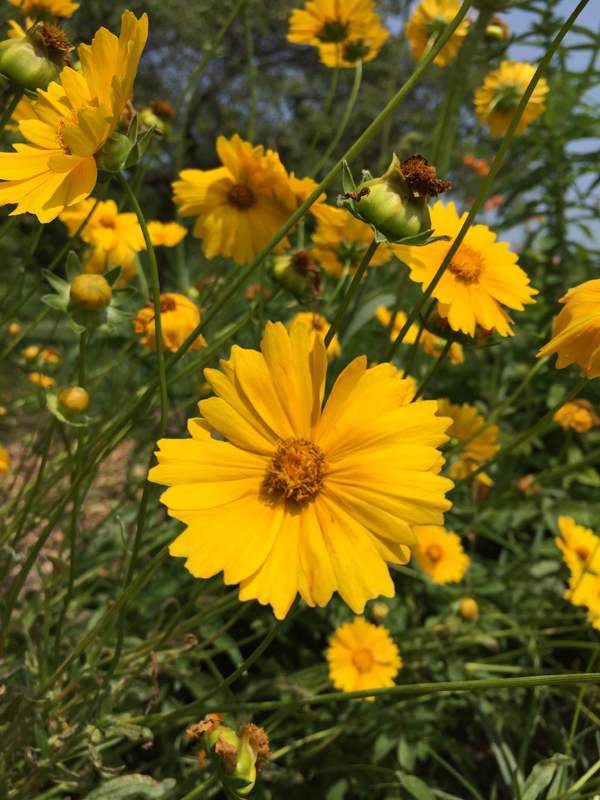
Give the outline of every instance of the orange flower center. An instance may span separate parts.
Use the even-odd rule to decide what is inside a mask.
[[[66,37],[65,33],[59,28],[53,25],[45,23],[47,24],[42,25],[39,31],[45,43],[48,48],[68,52],[74,49]]]
[[[79,125],[78,115],[80,111],[85,110],[94,111],[95,109],[90,106],[84,106],[72,109],[66,116],[61,119],[56,130],[57,141],[60,147],[64,150],[66,154],[71,154],[70,148],[66,141],[63,138],[62,134],[65,128]]]
[[[374,661],[373,657],[370,651],[365,648],[359,648],[354,653],[352,659],[354,665],[360,673],[364,673],[369,672],[372,668]]]
[[[99,218],[99,224],[104,227],[113,229],[116,228],[116,221],[113,215],[105,214]]]
[[[175,310],[177,305],[175,300],[173,298],[165,296],[161,296],[160,302],[161,312],[163,313]]]
[[[582,562],[586,562],[588,560],[590,553],[588,549],[584,547],[578,547],[580,548],[576,548],[575,552],[578,557]]]
[[[251,188],[247,185],[238,183],[232,187],[228,194],[227,202],[237,208],[244,210],[248,208],[256,203],[256,198]]]
[[[476,281],[485,268],[483,260],[480,254],[470,246],[462,244],[448,266],[449,271],[455,276],[456,280],[467,285]]]
[[[285,499],[289,499],[299,502],[307,500],[320,491],[327,471],[327,466],[324,454],[320,448],[307,438],[290,438],[278,442],[276,451],[267,470],[266,483],[269,492],[275,492]]]
[[[443,551],[439,544],[435,543],[429,544],[426,550],[426,553],[431,560],[435,562],[439,561],[443,555]]]

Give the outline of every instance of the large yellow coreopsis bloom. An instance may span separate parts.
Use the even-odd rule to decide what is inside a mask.
[[[465,553],[459,536],[439,526],[425,526],[416,528],[418,543],[411,548],[416,561],[423,572],[429,576],[434,583],[441,584],[460,581],[469,567],[470,559]]]
[[[337,67],[350,68],[355,66],[357,59],[366,62],[374,59],[389,36],[388,30],[380,25],[380,16],[374,13],[372,22],[351,33],[348,39],[341,43],[337,42],[329,42],[319,43],[318,48],[321,62],[329,67]]]
[[[123,15],[119,39],[103,27],[96,34],[91,45],[81,45],[78,50],[82,71],[66,68],[61,72],[61,84],[51,83],[46,91],[39,90],[33,106],[37,119],[19,121],[19,131],[31,144],[14,144],[15,153],[0,153],[0,205],[17,203],[17,208],[10,214],[33,213],[42,222],[50,222],[64,209],[88,197],[96,184],[97,168],[94,157],[115,130],[121,114],[130,98],[139,60],[147,38],[148,20],[145,14],[139,20],[128,10]]]
[[[555,542],[561,551],[564,560],[570,571],[571,575],[569,583],[571,588],[575,588],[585,570],[600,574],[600,538],[594,534],[592,530],[583,526],[576,524],[574,519],[568,516],[559,516],[558,523],[562,537],[556,537]]]
[[[537,358],[552,353],[558,353],[556,368],[561,369],[575,362],[582,368],[581,375],[590,378],[600,377],[600,278],[582,284],[569,290],[560,301],[566,305],[556,318],[551,341],[538,351]]]
[[[331,640],[327,655],[329,666],[329,676],[336,688],[348,692],[394,686],[394,679],[402,665],[399,650],[385,627],[372,624],[361,617],[357,617],[352,621],[337,628]]]
[[[438,402],[439,414],[443,417],[449,417],[453,420],[452,424],[447,430],[448,435],[462,441],[466,440],[484,424],[485,420],[476,407],[464,402],[462,406],[455,404],[451,404],[449,398],[440,398]],[[480,434],[471,440],[467,446],[462,458],[467,460],[482,461],[488,460],[500,450],[500,446],[496,441],[498,426],[491,422]]]
[[[296,209],[296,200],[290,188],[289,177],[279,158],[278,154],[261,146],[254,147],[236,134],[229,140],[222,136],[217,139],[217,151],[223,166],[212,170],[187,169],[180,173],[181,180],[173,183],[174,201],[179,207],[180,216],[198,216],[193,232],[195,236],[202,239],[202,249],[207,258],[212,259],[217,255],[231,256],[238,265],[248,262],[265,246]],[[275,252],[282,252],[290,243],[285,239],[275,248]]]
[[[355,273],[367,249],[374,239],[374,234],[369,225],[356,218],[344,209],[334,209],[341,212],[333,223],[320,220],[318,225],[312,237],[314,245],[312,253],[325,271],[337,277],[342,275],[345,265],[349,265],[350,275]],[[390,252],[387,244],[380,244],[370,261],[370,268],[387,262],[390,258]]]
[[[502,336],[513,335],[511,328],[512,321],[500,304],[523,311],[523,305],[535,302],[532,297],[539,292],[530,286],[528,277],[517,263],[517,256],[510,251],[508,243],[496,242],[496,236],[486,225],[474,225],[469,228],[459,248],[433,292],[433,297],[438,299],[438,312],[441,318],[447,318],[452,329],[474,336],[477,324],[487,331],[494,329]],[[400,260],[409,266],[411,279],[428,287],[442,263],[467,216],[466,212],[459,218],[452,201],[446,208],[438,200],[431,210],[431,220],[436,236],[447,235],[453,238],[451,242],[438,241],[424,247],[392,245],[393,250]]]
[[[423,0],[415,9],[406,27],[406,35],[412,48],[413,57],[420,62],[436,41],[443,33],[445,29],[455,18],[461,7],[461,0]],[[469,24],[468,19],[463,19],[446,44],[434,59],[434,63],[445,66],[453,61],[468,32]]]
[[[536,70],[532,64],[503,61],[500,67],[487,75],[482,86],[476,90],[474,100],[476,115],[487,124],[493,136],[500,136],[506,133],[514,116],[515,111]],[[537,84],[515,130],[516,134],[524,133],[531,123],[542,115],[545,109],[545,97],[549,90],[546,80],[542,77]]]
[[[335,590],[355,612],[360,613],[369,598],[394,595],[394,586],[385,562],[407,563],[410,545],[416,542],[412,525],[441,523],[450,503],[444,496],[454,484],[438,474],[444,461],[437,449],[447,438],[444,432],[449,422],[436,416],[436,402],[405,403],[411,384],[397,378],[397,368],[387,363],[367,370],[365,355],[352,361],[339,376],[322,411],[327,365],[323,339],[317,334],[311,347],[307,326],[297,323],[289,333],[281,323],[268,323],[260,352],[233,347],[230,362],[221,361],[222,372],[208,368],[204,373],[217,396],[199,402],[202,418],[189,421],[191,439],[159,441],[158,466],[151,470],[149,480],[171,486],[161,497],[170,514],[189,525],[170,547],[171,555],[187,558],[186,566],[195,577],[208,578],[223,570],[225,584],[240,584],[239,600],[257,599],[262,604],[271,604],[278,619],[285,617],[298,591],[309,606],[326,606]],[[215,431],[228,441],[214,439]]]
[[[80,236],[83,241],[91,245],[92,249],[83,268],[86,273],[101,274],[109,268],[119,266],[123,268],[121,278],[125,282],[136,275],[135,255],[145,248],[145,241],[136,214],[129,212],[119,213],[117,205],[113,200],[96,202],[92,197],[87,199],[61,212],[59,219],[67,226],[70,236],[74,236],[90,213],[94,209]]]
[[[22,13],[27,14],[31,13],[34,15],[44,11],[54,16],[61,17],[71,17],[74,12],[80,7],[80,3],[75,3],[70,0],[8,0],[12,5],[17,6]]]

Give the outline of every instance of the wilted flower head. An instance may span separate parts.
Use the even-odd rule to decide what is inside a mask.
[[[46,90],[52,81],[58,81],[61,71],[65,65],[65,57],[73,48],[62,30],[52,25],[45,24],[35,24],[21,37],[12,37],[0,43],[0,73],[32,93],[40,89]]]

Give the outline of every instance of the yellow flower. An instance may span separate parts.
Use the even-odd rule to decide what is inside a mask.
[[[560,302],[566,304],[555,320],[552,340],[538,351],[537,358],[552,353],[558,353],[556,368],[561,369],[575,362],[582,368],[581,375],[590,378],[600,377],[600,278],[582,284],[569,290]]]
[[[331,640],[327,655],[329,666],[329,676],[336,688],[348,692],[393,686],[395,677],[402,666],[399,650],[385,627],[372,624],[361,617],[356,617],[353,622],[344,624],[336,630]]]
[[[0,472],[7,473],[10,467],[11,463],[11,459],[9,454],[7,450],[0,445]]]
[[[21,330],[21,326],[19,324],[15,322],[11,322],[7,327],[7,330],[8,334],[12,337],[17,337]]]
[[[288,325],[286,329],[291,330],[294,325],[299,322],[304,324],[308,328],[310,346],[314,347],[314,340],[317,332],[324,340],[331,326],[324,316],[311,312],[298,312]],[[327,355],[330,360],[340,355],[341,349],[340,342],[336,333],[327,349]]]
[[[310,212],[314,215],[316,219],[326,223],[342,225],[345,219],[343,209],[327,205],[326,202],[327,196],[323,192],[310,208]],[[289,177],[289,181],[290,189],[294,195],[298,207],[311,195],[318,185],[314,180],[309,177],[298,179],[292,171]]]
[[[470,563],[469,558],[464,552],[460,537],[453,532],[448,532],[445,528],[433,525],[419,527],[415,527],[415,533],[417,537],[417,544],[412,547],[412,552],[421,570],[431,578],[434,583],[441,584],[461,581]]]
[[[71,300],[81,309],[87,311],[99,311],[109,306],[112,299],[112,289],[109,283],[102,275],[96,274],[80,274],[74,278],[71,284],[69,294]]]
[[[501,336],[514,335],[509,325],[513,322],[500,305],[501,303],[513,309],[523,310],[523,304],[536,302],[531,298],[538,291],[529,286],[529,279],[517,263],[517,256],[510,252],[508,243],[496,242],[496,235],[485,225],[475,225],[470,227],[458,250],[432,294],[438,299],[438,310],[440,317],[447,318],[452,329],[474,336],[477,324],[487,331],[496,329]],[[409,266],[411,279],[428,287],[448,252],[453,242],[435,242],[425,247],[393,245],[392,248],[398,258]],[[436,235],[447,235],[455,239],[467,216],[466,212],[459,218],[452,202],[445,208],[439,200],[431,210],[432,225]]]
[[[451,404],[448,398],[440,398],[438,402],[439,414],[443,417],[452,417],[453,423],[447,430],[448,435],[462,441],[467,439],[485,423],[483,415],[479,414],[476,408],[465,402],[462,406],[456,404]],[[462,456],[463,460],[486,461],[500,450],[500,445],[496,443],[498,428],[494,423],[490,423],[483,432],[474,438],[467,446]]]
[[[373,14],[373,20],[369,25],[361,26],[361,30],[356,30],[343,42],[327,42],[318,44],[319,53],[321,62],[329,67],[342,67],[347,68],[354,67],[359,59],[364,62],[370,61],[376,57],[389,35],[388,31],[380,25],[381,19],[377,14]]]
[[[380,19],[373,9],[373,0],[315,0],[310,2],[306,2],[304,8],[294,10],[291,15],[287,37],[290,42],[318,46],[325,43],[340,43],[361,38],[363,32],[368,30],[374,23],[378,23]]]
[[[579,432],[586,432],[593,426],[597,426],[600,422],[599,418],[595,413],[592,405],[589,401],[582,399],[574,399],[563,406],[554,414],[553,420],[560,423],[564,430],[571,428]]]
[[[374,234],[369,225],[356,218],[344,209],[339,209],[341,213],[336,223],[320,221],[312,238],[314,243],[313,254],[325,271],[337,277],[341,277],[346,263],[350,264],[350,275],[355,273],[367,249],[374,239]],[[371,268],[389,261],[390,253],[388,246],[383,244],[378,247],[370,262]]]
[[[187,169],[180,173],[181,180],[173,183],[174,201],[179,207],[180,216],[198,216],[193,232],[195,237],[203,239],[202,248],[206,258],[211,259],[218,255],[231,256],[238,265],[249,261],[262,249],[288,219],[296,208],[295,198],[290,188],[289,177],[277,154],[271,150],[264,151],[263,146],[254,147],[235,134],[230,141],[221,135],[217,140],[217,150],[223,166],[212,170]],[[290,244],[285,238],[274,251],[281,252]]]
[[[83,413],[89,406],[89,395],[87,391],[81,387],[77,386],[66,386],[58,394],[58,400],[67,411],[75,413]]]
[[[7,124],[6,129],[16,133],[19,130],[18,123],[24,120],[37,120],[37,116],[34,111],[33,102],[30,98],[24,95],[19,102],[12,115],[11,118],[16,124]]]
[[[35,360],[38,356],[40,352],[40,348],[34,345],[30,345],[21,352],[26,361],[31,361]]]
[[[37,119],[21,120],[18,131],[32,144],[15,145],[16,153],[0,153],[0,205],[17,203],[17,208],[10,214],[33,213],[42,222],[52,221],[65,208],[83,200],[91,193],[96,183],[97,169],[94,157],[114,131],[122,112],[130,98],[137,66],[147,37],[147,15],[138,20],[127,10],[122,17],[122,27],[119,39],[104,28],[98,31],[91,45],[81,45],[78,50],[82,66],[81,71],[66,68],[61,74],[61,84],[51,83],[46,91],[40,90],[33,106]]]
[[[40,351],[40,356],[45,363],[50,364],[64,364],[65,360],[64,356],[53,346],[46,346]]]
[[[173,352],[177,351],[187,338],[200,323],[200,309],[189,299],[185,295],[165,293],[160,295],[161,301],[161,316],[163,347]],[[144,334],[141,341],[144,345],[156,350],[155,315],[153,301],[146,306],[140,310],[133,321],[135,332]],[[189,349],[199,350],[206,345],[204,337],[200,334],[192,344]]]
[[[414,59],[419,62],[425,57],[435,42],[455,18],[461,6],[460,0],[423,0],[415,9],[406,28],[406,35],[411,45]],[[446,44],[435,58],[434,63],[445,66],[452,62],[463,43],[469,28],[469,23],[467,19],[463,19]]]
[[[41,12],[46,12],[53,16],[60,17],[71,17],[74,12],[80,7],[80,3],[75,3],[70,0],[8,0],[11,4],[18,7],[21,12],[27,14],[31,11],[35,14]]]
[[[474,619],[478,617],[479,613],[479,608],[477,602],[472,598],[465,598],[461,601],[459,609],[461,616],[466,619]]]
[[[476,116],[487,124],[493,136],[500,136],[506,133],[514,116],[515,111],[536,70],[533,65],[511,61],[503,61],[498,69],[494,70],[487,75],[482,86],[475,91],[474,99]],[[516,134],[524,133],[531,123],[542,115],[546,107],[545,97],[549,90],[546,80],[542,77],[537,84],[516,128]]]
[[[445,341],[429,331],[424,329],[419,340],[419,344],[427,354],[439,358],[445,345]],[[399,311],[396,315],[390,337],[390,341],[395,341],[407,320],[407,316],[404,311]],[[462,345],[453,341],[450,348],[449,353],[450,360],[452,364],[464,363],[464,355]],[[387,328],[391,320],[391,312],[383,306],[379,306],[376,310],[375,315],[378,320],[383,326]],[[418,334],[419,328],[413,323],[404,338],[403,343],[410,344],[414,343]]]
[[[465,458],[459,458],[451,465],[448,471],[449,477],[453,480],[460,480],[466,478],[478,469],[479,465],[475,461]],[[484,472],[480,472],[475,478],[475,480],[489,487],[493,486],[493,480]]]
[[[42,374],[37,372],[32,372],[29,376],[30,381],[36,385],[44,388],[57,386],[57,381],[53,378]]]
[[[83,268],[86,273],[100,274],[110,267],[122,266],[122,273],[119,282],[127,281],[134,277],[137,271],[136,264],[136,253],[145,248],[143,234],[135,213],[119,213],[116,203],[112,200],[98,202],[89,220],[80,235],[82,240],[92,246],[93,250],[87,254],[87,260]],[[74,236],[96,203],[93,198],[87,199],[65,210],[59,215],[59,219],[67,226],[70,236]]]
[[[555,542],[561,551],[565,562],[571,573],[570,584],[572,588],[576,585],[585,569],[600,574],[600,538],[594,535],[591,529],[576,524],[573,518],[566,516],[558,517],[558,523],[562,538],[556,537]]]
[[[147,225],[153,247],[160,246],[173,247],[180,243],[187,234],[186,228],[173,221],[167,223],[163,223],[159,221],[150,221]]]
[[[225,584],[240,584],[240,600],[258,599],[261,604],[271,604],[278,619],[285,617],[298,591],[309,605],[326,606],[335,590],[354,611],[360,614],[369,598],[394,595],[394,586],[385,562],[406,563],[414,539],[412,524],[441,524],[450,503],[443,496],[454,484],[438,474],[444,461],[436,448],[444,442],[448,421],[437,418],[435,401],[406,404],[409,383],[396,378],[397,369],[388,363],[367,370],[365,356],[355,359],[341,373],[321,413],[328,364],[322,337],[316,335],[311,348],[307,326],[297,323],[289,333],[281,323],[268,323],[260,352],[233,347],[230,362],[221,362],[223,372],[207,368],[205,375],[217,396],[198,403],[203,418],[189,422],[192,439],[160,441],[159,466],[150,471],[150,480],[171,486],[161,498],[171,514],[190,526],[169,548],[173,556],[187,557],[186,566],[195,577],[208,578],[223,570]],[[220,441],[210,436],[213,428],[228,441]]]

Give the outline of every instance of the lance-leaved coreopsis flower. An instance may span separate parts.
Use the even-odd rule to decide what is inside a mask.
[[[69,18],[80,7],[79,3],[72,2],[72,0],[7,0],[14,6],[18,7],[22,14],[42,15],[45,13],[52,16]]]
[[[564,430],[572,429],[578,432],[588,432],[591,428],[600,425],[600,420],[595,412],[591,403],[584,399],[577,398],[564,404],[553,416],[553,420],[560,423]]]
[[[438,402],[439,414],[443,417],[452,419],[452,423],[447,430],[448,435],[460,441],[466,441],[485,424],[484,416],[478,412],[477,408],[467,403],[460,405],[451,403],[448,398],[440,398]],[[476,436],[469,441],[465,447],[463,458],[478,461],[485,461],[492,457],[500,450],[500,446],[497,442],[498,426],[494,423],[490,423]]]
[[[239,600],[257,599],[262,604],[271,604],[278,619],[284,618],[298,592],[310,606],[326,606],[335,590],[356,613],[361,613],[368,599],[395,594],[386,561],[405,564],[416,541],[413,525],[440,525],[451,503],[444,497],[454,484],[439,474],[444,460],[437,448],[447,440],[445,430],[450,421],[436,416],[437,402],[406,403],[411,384],[398,378],[397,368],[386,363],[367,370],[366,356],[354,359],[339,376],[322,411],[328,358],[322,337],[317,334],[311,345],[307,326],[298,323],[289,331],[280,323],[268,323],[260,352],[233,346],[230,360],[221,362],[222,371],[207,369],[204,374],[217,396],[200,401],[201,418],[189,421],[190,439],[159,441],[158,466],[150,470],[150,480],[170,487],[160,498],[171,514],[189,526],[170,546],[171,555],[186,558],[186,567],[195,577],[208,578],[223,571],[226,584],[240,584]]]
[[[0,445],[0,473],[6,473],[9,471],[11,464],[11,458],[9,452],[5,448]]]
[[[170,248],[175,246],[180,243],[187,234],[187,229],[178,223],[174,221],[164,223],[160,221],[149,221],[147,225],[153,247],[162,246]]]
[[[174,199],[181,216],[198,216],[193,231],[195,237],[202,239],[202,249],[208,260],[220,255],[233,258],[238,265],[248,262],[268,243],[296,209],[296,201],[290,186],[289,177],[277,153],[262,146],[254,147],[236,134],[229,141],[222,135],[217,140],[216,148],[223,166],[211,170],[185,169],[180,174],[180,180],[173,183]],[[286,238],[275,248],[275,252],[281,252],[290,245]]]
[[[373,60],[378,54],[382,46],[387,40],[389,36],[388,30],[382,26],[380,16],[374,13],[371,22],[360,26],[354,26],[346,40],[342,42],[320,42],[318,48],[320,59],[323,64],[329,67],[335,67],[350,68],[355,66],[358,60],[365,62]]]
[[[477,89],[474,96],[475,111],[478,119],[486,124],[493,136],[501,136],[506,133],[513,119],[516,110],[537,69],[531,64],[504,60],[498,69],[494,70],[487,75],[482,86]],[[550,87],[542,76],[534,89],[515,130],[516,135],[524,133],[533,121],[539,118],[546,109],[545,99]]]
[[[123,13],[119,38],[102,27],[95,35],[91,45],[81,45],[78,50],[82,71],[66,68],[61,72],[61,84],[51,82],[47,91],[38,90],[38,99],[32,103],[36,118],[19,121],[19,131],[29,143],[14,145],[15,153],[0,153],[0,205],[18,204],[12,214],[33,213],[44,223],[55,219],[65,207],[78,203],[90,195],[96,185],[98,172],[95,158],[115,130],[122,112],[130,99],[139,60],[147,38],[148,20],[145,14],[138,20],[132,12]]]
[[[416,529],[418,543],[411,548],[415,559],[421,570],[430,577],[435,584],[442,584],[461,581],[470,563],[469,557],[464,551],[460,537],[455,533],[440,526],[424,526]]]
[[[571,590],[575,587],[584,571],[588,570],[600,575],[600,537],[596,536],[590,528],[577,524],[572,517],[564,515],[558,518],[558,525],[561,535],[560,537],[555,537],[555,542],[561,551],[563,559],[571,573],[569,583]]]
[[[363,617],[356,617],[354,621],[346,623],[337,628],[331,640],[327,653],[329,668],[329,675],[335,688],[348,692],[388,687],[394,685],[394,679],[402,665],[399,649],[384,626],[370,623]]]
[[[412,48],[412,53],[415,60],[420,61],[425,57],[450,23],[454,20],[461,7],[461,0],[424,0],[416,6],[406,28],[406,35]],[[434,62],[441,66],[446,66],[454,60],[468,33],[470,22],[463,18],[449,40],[435,57]]]
[[[330,328],[330,324],[324,316],[313,312],[298,312],[293,318],[287,326],[289,331],[295,324],[299,322],[305,325],[309,331],[310,346],[314,346],[314,340],[317,333],[325,340]],[[327,349],[327,355],[330,360],[340,355],[341,347],[337,334],[335,334],[332,339]]]
[[[379,16],[375,13],[373,0],[310,0],[300,9],[295,9],[290,16],[287,38],[291,43],[318,46],[325,44],[336,44],[341,47],[344,43],[361,39],[363,34],[380,21]]]
[[[539,292],[530,285],[528,276],[518,265],[518,257],[510,251],[508,243],[496,241],[496,236],[486,225],[472,225],[468,231],[432,294],[438,301],[438,312],[440,317],[447,320],[453,330],[475,336],[477,326],[487,332],[495,329],[501,336],[514,335],[511,327],[512,321],[502,306],[522,311],[524,304],[535,303],[533,296]],[[466,211],[460,218],[452,202],[445,207],[439,200],[431,210],[431,222],[436,235],[448,235],[452,241],[435,241],[424,247],[405,245],[390,245],[398,258],[409,266],[411,279],[427,288],[447,255],[467,216]]]
[[[339,278],[347,268],[351,275],[356,272],[369,246],[373,240],[374,234],[369,225],[356,218],[344,209],[339,209],[341,214],[335,223],[320,221],[312,237],[314,245],[312,253],[321,266],[327,273]],[[387,244],[380,244],[370,261],[370,267],[375,267],[389,261],[391,255]]]
[[[164,348],[176,352],[194,330],[200,323],[200,309],[194,302],[184,295],[171,293],[164,293],[160,295],[162,339]],[[133,321],[135,332],[143,334],[141,343],[152,349],[156,349],[156,333],[154,304],[151,300],[146,306],[139,311]],[[188,348],[198,350],[207,345],[204,337],[200,334]]]
[[[541,348],[537,355],[539,357],[554,353],[558,354],[556,368],[561,369],[575,362],[581,367],[581,375],[590,378],[600,377],[600,279],[596,279],[571,288],[560,302],[566,305],[555,319],[551,341]]]
[[[419,344],[427,354],[439,358],[443,351],[446,341],[424,328],[419,339]],[[395,341],[398,337],[407,320],[407,314],[403,311],[398,311],[395,316],[393,325],[390,335],[390,341]],[[452,341],[448,354],[452,364],[459,364],[464,362],[464,354],[462,344]],[[384,306],[378,306],[375,313],[376,318],[386,328],[391,324],[391,312]],[[419,327],[413,323],[402,341],[407,344],[414,344],[418,335]]]

